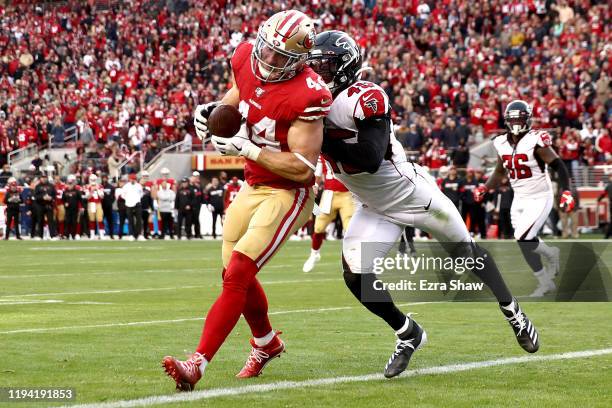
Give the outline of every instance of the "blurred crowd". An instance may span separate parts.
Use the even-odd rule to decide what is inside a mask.
[[[536,127],[553,129],[562,158],[572,165],[612,163],[610,78],[612,50],[609,2],[602,0],[549,1],[537,0],[447,1],[397,0],[285,0],[273,2],[237,0],[137,0],[97,2],[65,1],[58,6],[23,0],[0,10],[0,166],[10,151],[31,143],[60,145],[75,138],[84,151],[94,144],[105,168],[107,160],[120,161],[135,151],[156,151],[181,139],[191,143],[191,115],[195,104],[216,100],[228,89],[228,58],[239,41],[253,38],[260,22],[281,8],[300,8],[315,18],[319,31],[339,28],[350,33],[362,48],[366,64],[373,68],[363,76],[381,84],[390,96],[399,139],[417,160],[435,170],[446,165],[466,166],[470,145],[498,132],[503,126],[502,113],[507,101],[520,97],[533,104]],[[95,9],[96,3],[111,3],[110,9]]]
[[[205,234],[215,239],[221,231],[222,220],[225,210],[234,199],[243,182],[236,177],[229,179],[225,171],[207,181],[196,171],[190,176],[177,181],[171,177],[168,169],[163,168],[161,178],[153,180],[145,170],[138,176],[134,173],[123,176],[116,182],[105,173],[99,176],[93,173],[86,177],[71,174],[65,178],[42,172],[31,178],[27,176],[20,180],[0,170],[0,230],[6,240],[13,233],[18,240],[23,238],[55,240],[60,239],[109,239],[146,240],[154,238],[165,239],[202,239]]]

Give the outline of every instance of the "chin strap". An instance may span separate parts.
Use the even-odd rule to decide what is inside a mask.
[[[360,76],[363,72],[371,70],[373,71],[374,69],[372,67],[368,66],[364,66],[358,70],[355,75],[356,75],[356,77],[360,78]]]

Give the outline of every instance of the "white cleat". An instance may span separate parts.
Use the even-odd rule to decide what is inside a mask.
[[[551,280],[550,281],[544,282],[539,284],[537,288],[528,296],[532,297],[541,297],[550,292],[555,291],[556,287],[555,283]]]
[[[145,237],[141,235],[139,237],[138,235],[137,241],[142,241],[140,242],[145,241],[146,241]]]
[[[307,273],[313,270],[315,265],[321,258],[321,256],[319,252],[311,252],[310,256],[304,264],[303,267],[303,272]]]

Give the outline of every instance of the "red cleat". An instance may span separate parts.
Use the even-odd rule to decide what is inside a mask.
[[[202,375],[199,368],[204,358],[205,357],[198,353],[194,353],[188,360],[182,361],[170,356],[166,356],[162,361],[162,366],[167,374],[169,376],[173,378],[176,383],[176,389],[179,391],[193,391],[195,388],[195,384],[201,379]]]
[[[239,378],[247,378],[256,377],[260,375],[267,364],[273,359],[280,356],[281,353],[285,351],[285,343],[278,337],[282,332],[278,331],[274,336],[272,340],[265,346],[261,347],[256,345],[254,339],[250,339],[252,349],[243,369],[235,376]]]

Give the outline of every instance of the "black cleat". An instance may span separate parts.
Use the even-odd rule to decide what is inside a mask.
[[[385,367],[384,376],[387,378],[395,377],[405,371],[414,352],[424,346],[427,342],[427,336],[425,331],[413,320],[414,327],[411,332],[412,333],[410,337],[406,339],[397,339],[396,344],[396,348]]]
[[[538,333],[535,327],[529,319],[521,309],[516,299],[513,298],[512,302],[507,306],[499,306],[513,330],[520,346],[526,351],[530,353],[534,353],[538,351],[539,347],[539,338]]]

